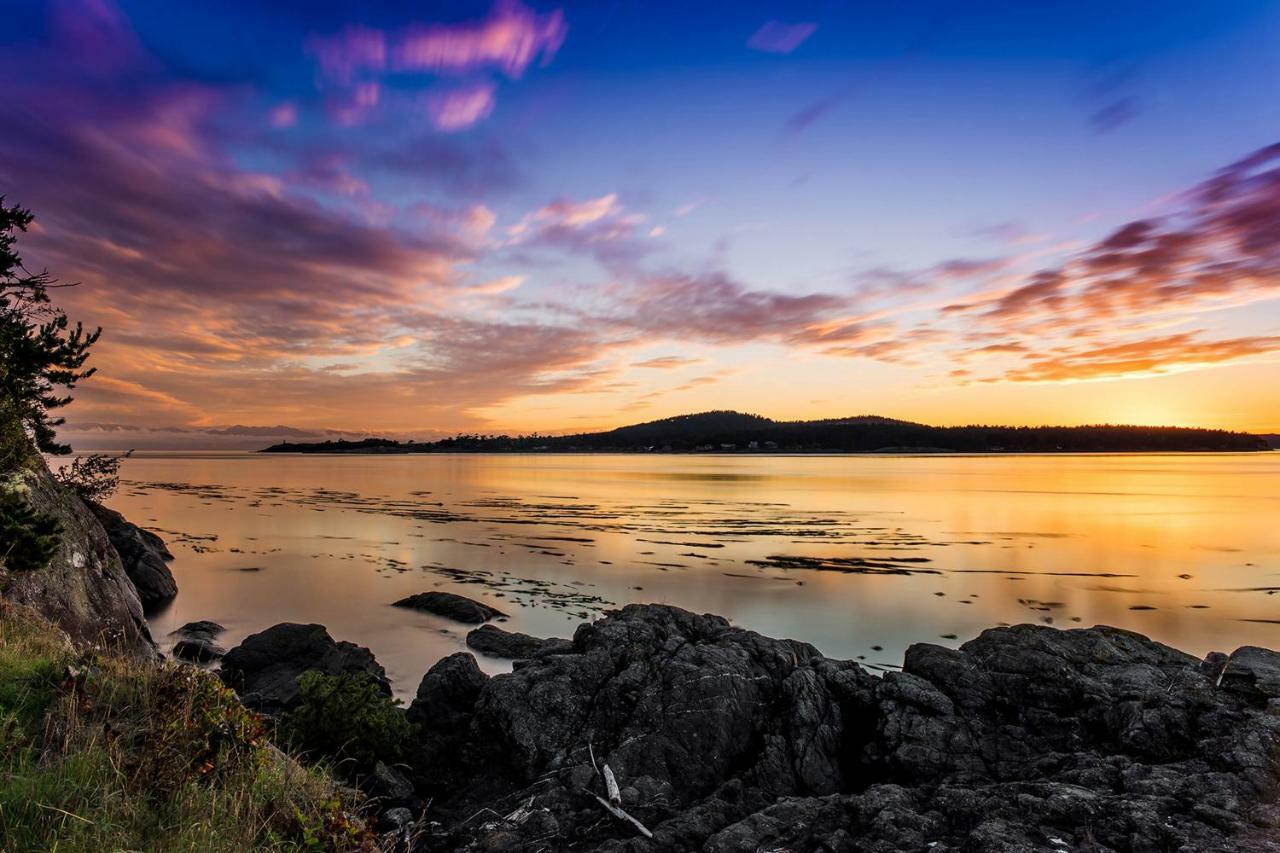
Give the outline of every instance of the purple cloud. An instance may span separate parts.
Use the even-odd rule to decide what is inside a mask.
[[[616,319],[633,328],[671,338],[689,337],[716,343],[733,343],[793,337],[847,305],[849,300],[836,295],[817,293],[797,295],[749,289],[718,272],[699,276],[676,274],[650,277],[622,294],[621,300],[626,313]]]
[[[412,26],[401,33],[392,49],[392,62],[397,69],[459,74],[490,67],[499,69],[512,79],[519,78],[533,61],[540,56],[544,64],[552,59],[564,42],[568,29],[561,10],[540,15],[515,0],[499,0],[485,20],[473,24]]]
[[[800,23],[790,24],[775,20],[771,20],[765,24],[750,37],[746,44],[748,48],[763,52],[779,54],[790,54],[795,50],[815,32],[817,27],[815,23]]]
[[[388,50],[386,33],[365,27],[350,26],[333,36],[313,36],[308,41],[308,48],[315,57],[323,75],[330,80],[348,86],[360,71],[384,71],[387,67]]]
[[[462,88],[430,93],[426,96],[426,107],[436,128],[446,132],[460,131],[470,127],[488,116],[495,106],[495,86],[487,82]]]
[[[348,27],[333,35],[312,37],[307,44],[326,80],[347,86],[362,73],[415,72],[460,75],[491,69],[499,70],[511,79],[518,79],[537,58],[548,63],[563,44],[568,32],[562,10],[539,14],[515,0],[499,0],[483,20],[457,24],[415,24],[390,33],[365,27]]]

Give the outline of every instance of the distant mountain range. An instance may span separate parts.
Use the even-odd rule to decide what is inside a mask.
[[[1188,428],[1109,425],[1067,427],[935,426],[875,416],[864,416],[812,421],[777,421],[761,416],[730,411],[714,411],[662,419],[601,432],[558,436],[463,435],[431,442],[402,442],[384,438],[276,444],[261,452],[322,453],[535,452],[1011,452],[1016,453],[1049,452],[1261,451],[1272,447],[1264,437],[1238,432]]]

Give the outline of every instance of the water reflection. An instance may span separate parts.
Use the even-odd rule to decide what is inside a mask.
[[[913,641],[957,644],[992,624],[1031,621],[1067,626],[1105,623],[1139,630],[1196,653],[1251,643],[1280,646],[1278,599],[1280,455],[1209,455],[990,457],[529,456],[298,457],[229,454],[140,454],[124,464],[125,487],[112,503],[136,522],[162,530],[177,557],[172,567],[182,592],[152,623],[158,637],[193,619],[212,619],[228,625],[227,644],[278,621],[321,622],[337,637],[369,645],[407,694],[432,662],[464,646],[465,626],[387,605],[411,593],[438,588],[468,595],[512,614],[506,627],[534,634],[568,636],[579,622],[631,601],[663,601],[725,615],[747,628],[812,642],[828,654],[891,667]]]

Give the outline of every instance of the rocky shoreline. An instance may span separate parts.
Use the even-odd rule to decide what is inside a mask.
[[[875,676],[853,662],[827,659],[809,644],[770,638],[667,605],[632,605],[578,629],[570,643],[515,643],[525,655],[510,674],[487,677],[465,651],[446,657],[428,671],[406,713],[417,728],[409,760],[397,770],[383,767],[403,791],[385,802],[417,849],[433,851],[912,851],[1279,851],[1280,654],[1250,647],[1200,660],[1136,634],[1107,627],[1067,630],[1028,625],[990,629],[958,650],[922,643],[909,649],[901,671]],[[223,660],[223,676],[252,705],[270,711],[287,707],[292,683],[307,668],[333,673],[361,669],[386,679],[368,650],[331,640],[322,627],[281,625],[249,638]]]
[[[489,677],[468,651],[451,654],[430,668],[403,714],[413,733],[404,755],[373,762],[350,779],[364,790],[387,848],[429,851],[602,851],[630,853],[789,851],[932,851],[936,853],[1018,853],[1022,851],[1280,851],[1280,654],[1251,646],[1198,659],[1134,633],[1107,627],[1067,630],[1035,625],[992,628],[957,649],[922,643],[908,649],[901,670],[876,675],[855,662],[829,659],[806,643],[765,637],[715,617],[657,604],[627,606],[579,626],[571,640],[532,637],[484,624],[503,615],[461,596],[434,593],[400,601],[477,624],[466,643],[483,654],[515,658],[511,673]],[[80,646],[110,645],[144,661],[160,657],[143,618],[143,602],[171,595],[163,542],[107,510],[90,509],[56,485],[42,464],[18,474],[32,504],[60,519],[63,545],[47,568],[9,581],[4,596],[42,612]],[[333,639],[322,625],[277,624],[223,653],[216,623],[196,622],[178,631],[186,658],[207,664],[221,658],[220,675],[247,706],[270,716],[288,713],[299,700],[299,678],[306,672],[367,675],[379,695],[392,693],[385,672],[368,649]]]

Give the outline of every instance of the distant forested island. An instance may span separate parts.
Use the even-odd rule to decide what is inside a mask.
[[[461,435],[430,442],[400,441],[384,438],[276,444],[261,452],[314,453],[545,452],[775,452],[814,453],[929,452],[986,453],[1220,451],[1265,451],[1272,447],[1263,437],[1241,432],[1190,428],[1110,425],[1059,427],[961,426],[943,427],[873,416],[807,421],[777,421],[761,416],[730,411],[716,411],[672,417],[601,432],[569,435]]]

